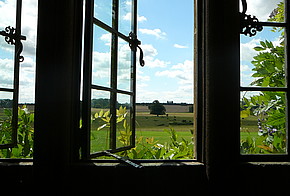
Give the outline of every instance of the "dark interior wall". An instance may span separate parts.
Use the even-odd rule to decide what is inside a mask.
[[[216,187],[209,187],[204,166],[200,164],[188,166],[184,165],[171,165],[147,166],[140,170],[132,168],[127,166],[115,164],[111,165],[81,164],[83,165],[77,165],[71,168],[70,175],[66,182],[64,192],[73,195],[101,195],[105,192],[111,195],[116,195],[121,192],[127,195],[209,195],[209,191],[213,195],[217,195]],[[234,195],[245,195],[249,196],[266,195],[289,195],[290,175],[290,163],[281,164],[259,163],[245,163],[240,165],[240,170],[235,173],[238,177],[239,181],[232,181],[232,184],[236,184],[237,189],[233,189],[231,184],[224,184],[220,189],[222,193],[228,193]],[[1,195],[7,194],[14,195],[46,195],[50,190],[54,190],[55,196],[58,192],[54,188],[55,184],[47,184],[46,189],[39,189],[35,184],[33,176],[33,167],[31,163],[19,164],[6,163],[0,162],[0,175]]]

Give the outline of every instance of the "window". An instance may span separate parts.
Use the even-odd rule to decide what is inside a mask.
[[[22,4],[22,0],[18,0],[16,1],[0,1],[0,86],[0,158],[31,158],[33,155],[34,119],[34,106],[35,76],[35,47],[36,43],[37,0],[33,1],[29,4],[26,3]]]
[[[143,143],[143,137],[136,137],[136,126],[138,126],[138,121],[136,121],[136,80],[137,66],[144,66],[142,49],[138,46],[140,43],[136,36],[137,34],[137,20],[141,21],[148,20],[143,16],[137,16],[137,1],[127,0],[115,0],[111,1],[103,0],[96,0],[86,5],[86,11],[84,57],[82,111],[82,130],[86,136],[85,141],[82,147],[82,158],[93,158],[104,155],[108,152],[117,152],[131,149],[136,146],[136,142]],[[190,100],[190,104],[182,102],[178,105],[188,112],[185,120],[181,120],[178,114],[170,116],[164,116],[159,118],[173,119],[171,123],[189,125],[186,133],[184,134],[187,139],[186,141],[179,137],[180,145],[176,140],[171,142],[181,149],[186,149],[181,152],[176,152],[192,160],[194,151],[193,136],[193,94],[192,90],[193,70],[193,61],[190,59],[182,63],[176,62],[175,70],[179,71],[179,77],[183,77],[184,88],[187,88],[188,94],[179,93],[184,91],[177,91],[175,97],[178,96],[179,100]],[[148,66],[161,66],[166,67],[169,62],[161,61],[159,59],[151,60],[157,55],[157,51],[152,45],[146,44],[143,49],[148,52],[150,60]],[[193,42],[186,42],[182,43],[171,43],[171,47],[177,50],[183,50],[188,54],[180,52],[180,59],[193,55],[192,46]],[[192,24],[192,7],[190,7],[191,11],[187,16],[191,17],[189,20],[191,24],[185,27],[180,24],[178,32],[175,28],[175,34],[182,35],[188,34],[192,41],[193,35]],[[149,30],[151,29],[140,28],[139,30],[142,34],[153,35],[158,39],[166,39],[166,33],[159,29]],[[156,143],[151,136],[146,135],[145,143],[156,144],[156,159],[163,157],[163,144]],[[168,133],[163,132],[162,124],[158,130],[168,136],[168,140],[176,138],[176,130],[168,128]],[[163,71],[158,72],[160,77],[164,77],[168,74],[177,74],[172,70]],[[164,49],[168,51],[164,55],[174,56],[174,50]],[[148,110],[148,101],[150,97],[146,97],[147,105],[138,105]],[[172,100],[168,100],[167,105],[174,106]],[[158,100],[150,102],[156,104],[162,107]],[[168,153],[167,158],[173,157],[173,153]],[[184,11],[185,7],[180,7],[177,11]],[[140,50],[140,54],[135,55],[138,47]],[[160,92],[156,92],[160,98],[163,98]],[[143,121],[146,117],[143,116],[139,118]],[[173,94],[174,92],[167,91],[168,94]],[[137,63],[136,57],[140,57]],[[134,155],[134,159],[140,156]],[[175,22],[178,24],[179,17]],[[183,67],[183,72],[179,70]],[[122,154],[126,156],[126,151]],[[173,5],[169,4],[167,8]]]
[[[243,9],[241,16],[243,21],[241,29],[241,85],[240,89],[241,126],[241,152],[244,157],[255,157],[255,155],[268,154],[266,160],[276,159],[279,157],[288,157],[289,150],[288,147],[288,108],[289,86],[287,77],[288,75],[288,50],[286,50],[289,41],[287,36],[289,29],[287,14],[289,8],[287,0],[271,1],[263,2],[264,6],[255,5],[255,1],[243,1],[242,7]],[[259,155],[259,160],[264,159]]]
[[[139,42],[136,36],[137,12],[137,1],[133,1],[115,0],[111,1],[103,0],[97,0],[86,4],[85,45],[84,69],[83,98],[83,106],[82,127],[86,132],[86,143],[83,148],[83,158],[102,156],[104,149],[113,152],[121,151],[133,147],[135,143],[135,127],[136,71],[136,52]],[[122,12],[131,13],[125,21],[119,18],[125,14]],[[142,58],[139,62],[143,65]],[[123,139],[117,140],[118,136]],[[101,39],[107,43],[100,42]]]

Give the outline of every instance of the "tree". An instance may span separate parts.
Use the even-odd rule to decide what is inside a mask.
[[[158,100],[154,100],[152,104],[148,106],[149,110],[150,110],[150,114],[154,114],[158,116],[161,115],[165,115],[166,111],[166,109]]]
[[[284,153],[286,149],[286,93],[282,92],[268,91],[263,91],[256,95],[252,96],[248,98],[244,95],[241,106],[241,118],[249,116],[251,114],[258,116],[258,135],[264,138],[262,144],[258,146],[260,148],[260,152],[267,152]],[[253,57],[252,65],[255,67],[251,70],[255,73],[251,76],[257,79],[251,83],[252,86],[267,87],[286,87],[285,66],[285,46],[284,33],[281,27],[273,27],[272,32],[281,32],[280,43],[275,46],[272,42],[267,40],[259,42],[261,44],[253,49],[260,53]],[[268,21],[277,22],[284,22],[284,3],[280,2],[278,6],[272,13]]]

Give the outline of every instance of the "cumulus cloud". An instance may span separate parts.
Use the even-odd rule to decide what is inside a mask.
[[[272,0],[265,2],[265,0],[248,0],[247,3],[247,10],[246,14],[250,14],[255,16],[261,21],[267,21],[267,20],[272,12],[277,6],[278,3],[282,1],[283,0]],[[240,2],[240,10],[242,10],[242,6]]]
[[[129,12],[121,18],[126,21],[131,21],[132,14],[130,13],[132,12]],[[147,18],[144,16],[137,15],[137,20],[138,22],[142,22],[147,21]]]
[[[156,58],[156,57],[158,54],[157,49],[152,46],[154,45],[149,44],[145,44],[141,46],[143,47],[142,48],[144,53],[144,58],[146,66],[147,67],[152,68],[163,67],[163,68],[170,64],[170,62],[164,61]]]
[[[139,31],[143,34],[145,34],[155,36],[155,38],[160,39],[165,39],[167,34],[166,33],[161,31],[161,29],[146,29],[140,28]]]
[[[170,69],[162,71],[158,71],[154,74],[159,77],[162,76],[164,76],[172,78],[176,78],[180,80],[179,83],[179,84],[186,85],[191,85],[192,87],[193,81],[193,61],[187,60],[186,60],[182,63],[178,63],[177,65],[173,65]]]
[[[28,102],[34,102],[35,80],[35,57],[36,45],[37,23],[37,0],[25,0],[22,5],[22,17],[21,21],[22,25],[22,35],[26,35],[26,40],[22,42],[24,47],[22,54],[25,57],[24,62],[20,63],[19,90],[19,102],[23,103]],[[4,37],[0,36],[0,81],[1,87],[13,88],[13,75],[14,59],[13,61],[14,46],[9,45],[5,42]],[[15,27],[16,23],[15,19],[16,13],[16,0],[5,0],[0,2],[0,30],[4,30],[8,26]]]
[[[245,43],[241,43],[240,45],[241,57],[241,61],[246,61],[250,62],[252,61],[254,56],[258,54],[258,52],[254,50],[254,47],[258,46],[261,40],[259,39],[253,39],[249,42]]]
[[[177,48],[184,49],[189,47],[187,46],[186,46],[178,44],[174,44],[174,47]]]
[[[26,55],[35,55],[36,46],[37,20],[37,1],[35,0],[26,0],[24,4],[23,2],[22,9],[22,21],[21,19],[22,27],[22,35],[26,35],[26,40],[22,42],[24,46],[23,54]],[[4,28],[8,26],[15,27],[16,23],[15,14],[16,16],[16,4],[15,6],[16,1],[12,0],[5,0],[4,2],[0,1],[0,30],[4,30]],[[1,36],[0,39],[0,48],[4,49],[5,50],[11,51],[11,49]]]

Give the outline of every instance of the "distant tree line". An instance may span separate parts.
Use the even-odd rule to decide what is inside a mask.
[[[100,99],[92,99],[91,102],[91,107],[94,108],[110,108],[110,99],[102,98],[98,98]],[[128,108],[130,107],[130,104],[128,103],[122,103],[122,104],[118,102],[117,101],[116,108],[119,108],[121,106]]]
[[[13,100],[9,99],[0,99],[0,108],[12,108],[13,104]]]

